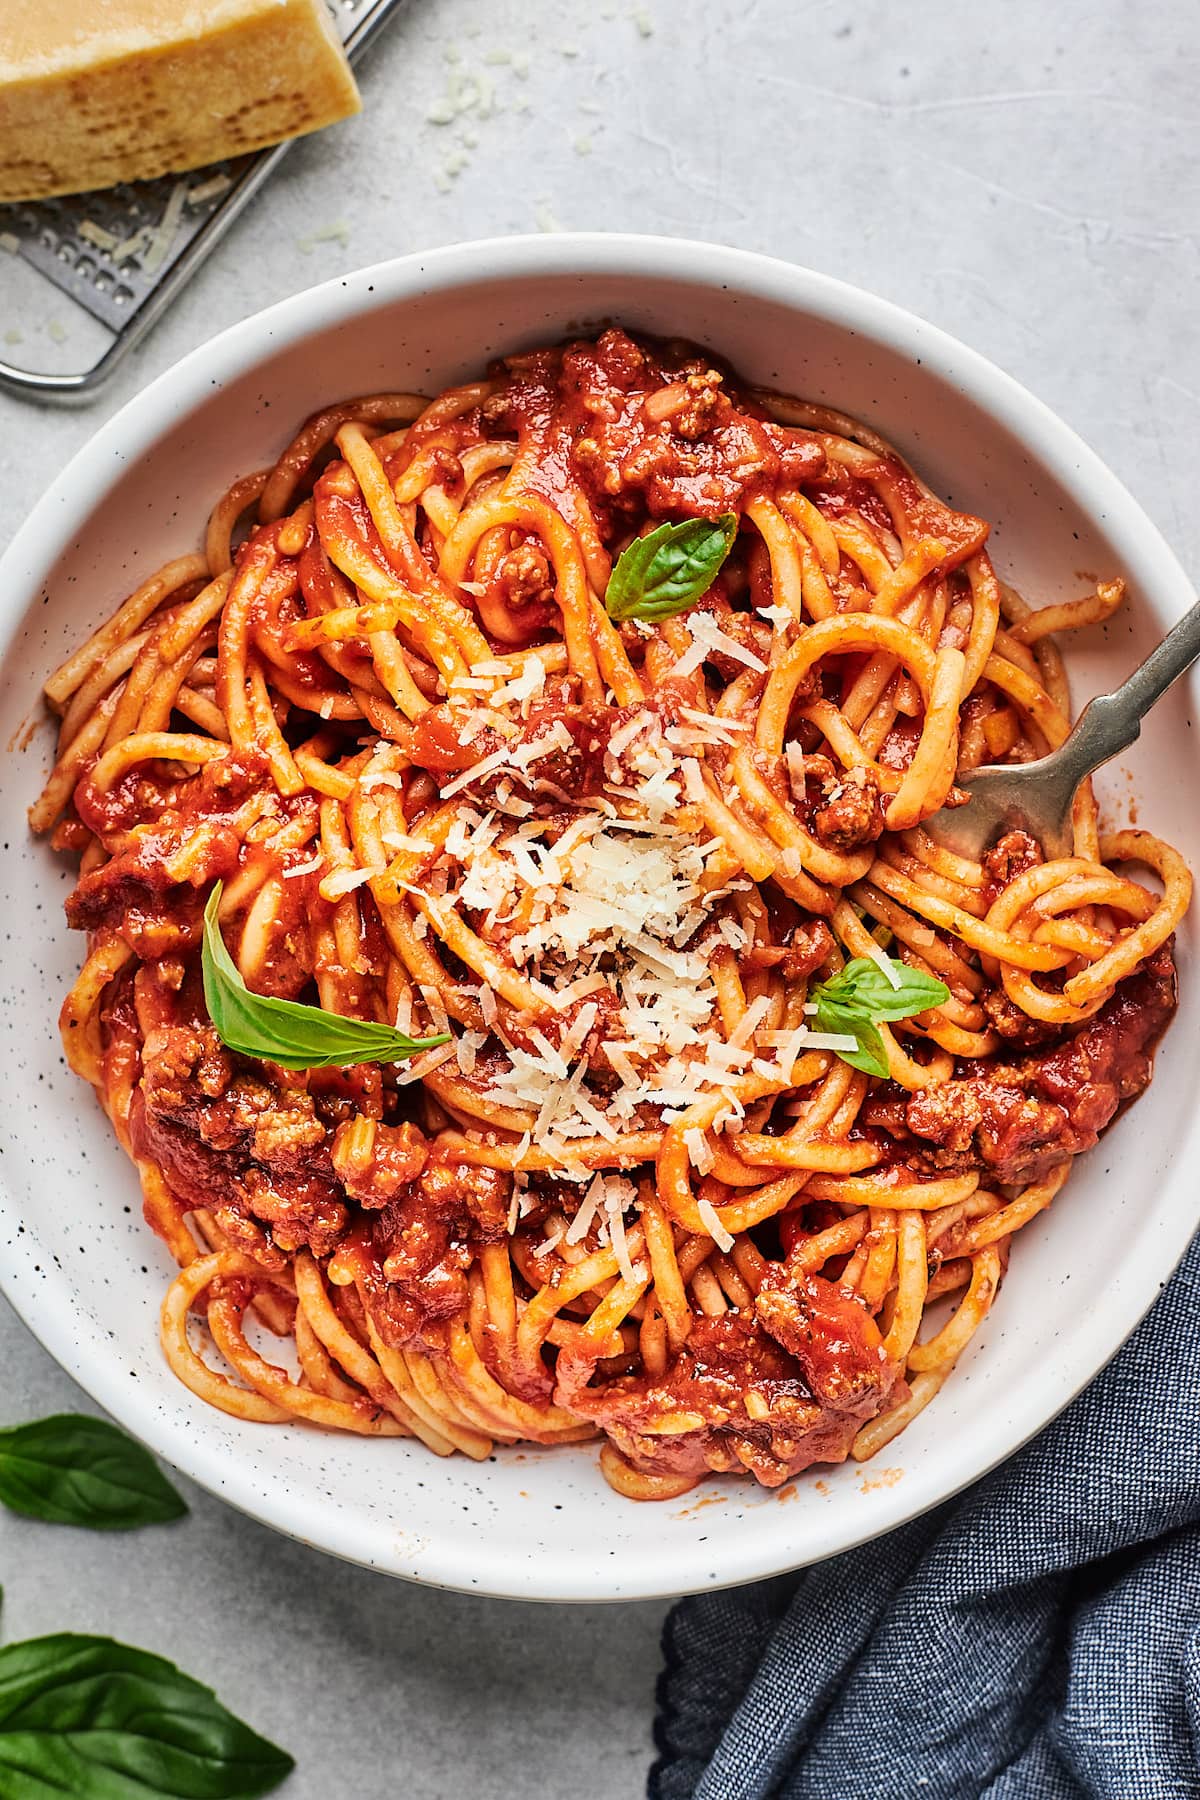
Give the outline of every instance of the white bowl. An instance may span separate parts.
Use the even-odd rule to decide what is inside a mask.
[[[45,1345],[99,1403],[168,1461],[258,1519],[334,1553],[412,1580],[499,1595],[562,1601],[649,1597],[761,1577],[850,1549],[938,1503],[1000,1461],[1045,1424],[1110,1358],[1166,1282],[1196,1223],[1200,1120],[1192,1101],[1200,1044],[1194,917],[1180,943],[1183,1001],[1151,1089],[1078,1168],[1055,1206],[1019,1235],[1003,1296],[937,1401],[875,1463],[814,1472],[773,1495],[742,1481],[713,1481],[678,1502],[638,1506],[614,1495],[598,1474],[594,1448],[503,1451],[482,1468],[399,1440],[357,1440],[308,1428],[241,1424],[207,1407],[176,1383],[159,1353],[155,1319],[171,1263],[140,1217],[137,1182],[94,1100],[62,1064],[55,1019],[83,950],[61,915],[72,873],[27,831],[25,813],[49,763],[49,732],[23,737],[44,674],[151,569],[196,543],[207,505],[237,473],[268,463],[297,423],[323,402],[384,387],[436,391],[498,355],[607,319],[719,347],[748,377],[837,405],[896,440],[944,497],[994,522],[992,550],[1001,568],[1035,603],[1075,595],[1091,575],[1124,575],[1132,602],[1110,626],[1081,636],[1069,659],[1079,695],[1116,683],[1192,600],[1188,581],[1152,525],[1108,469],[1040,403],[979,356],[898,308],[812,272],[716,246],[647,238],[588,235],[502,240],[402,258],[305,292],[233,327],[162,376],[95,435],[36,508],[0,566],[0,742],[12,742],[0,784],[8,904],[0,956],[0,1031],[8,1099],[0,1129],[0,1275],[9,1298]],[[1143,819],[1200,864],[1200,742],[1182,689],[1161,703],[1129,763],[1104,782],[1118,818],[1137,794]]]

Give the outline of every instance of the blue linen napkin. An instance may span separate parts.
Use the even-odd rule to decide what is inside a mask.
[[[651,1800],[1163,1800],[1198,1800],[1200,1790],[1200,1237],[1145,1321],[1107,1370],[1039,1438],[963,1495],[866,1547],[769,1583],[683,1600],[667,1618],[656,1736],[661,1754],[648,1781]]]

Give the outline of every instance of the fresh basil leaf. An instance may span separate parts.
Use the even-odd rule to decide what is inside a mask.
[[[0,1430],[0,1502],[14,1512],[45,1521],[102,1530],[123,1530],[174,1520],[186,1514],[188,1507],[144,1448],[111,1423],[82,1415],[64,1414]]]
[[[250,1800],[277,1787],[295,1767],[293,1759],[232,1715],[212,1692],[164,1659],[106,1638],[61,1633],[0,1648],[0,1794],[21,1800],[199,1800]]]
[[[290,1070],[394,1062],[448,1042],[448,1033],[417,1040],[392,1027],[354,1019],[297,1002],[255,994],[247,988],[224,943],[217,916],[223,884],[217,882],[204,910],[202,969],[205,1000],[213,1026],[224,1045],[242,1055],[272,1062]]]
[[[854,1051],[836,1053],[848,1064],[868,1074],[886,1078],[889,1072],[886,1048],[877,1027],[880,1022],[901,1020],[943,1003],[950,997],[946,984],[896,959],[887,959],[898,983],[894,986],[873,958],[855,958],[834,976],[810,989],[809,1002],[815,1006],[816,1021],[821,1030],[855,1036],[858,1047]]]
[[[894,958],[887,959],[898,984],[893,985],[877,962],[870,958],[855,958],[809,996],[819,1002],[822,996],[828,1001],[857,1008],[875,1020],[895,1021],[922,1012],[949,999],[949,990],[943,982]]]
[[[845,1035],[858,1040],[855,1050],[840,1050],[836,1052],[840,1059],[862,1072],[886,1079],[889,1073],[889,1066],[886,1047],[876,1025],[860,1012],[835,1005],[818,1003],[816,1021],[822,1031]]]
[[[731,549],[738,532],[738,516],[729,512],[715,520],[695,519],[661,525],[628,546],[618,558],[605,592],[605,606],[611,618],[619,623],[633,618],[653,622],[683,612],[708,591]]]

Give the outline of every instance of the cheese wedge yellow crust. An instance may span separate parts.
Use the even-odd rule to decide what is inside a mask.
[[[360,96],[324,0],[35,0],[10,8],[0,40],[0,202],[82,191],[192,169],[322,127],[361,110]]]

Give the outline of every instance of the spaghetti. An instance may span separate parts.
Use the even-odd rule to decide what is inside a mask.
[[[45,685],[60,726],[58,762],[30,818],[81,863],[67,913],[89,950],[61,1018],[69,1062],[96,1090],[142,1181],[146,1216],[181,1266],[161,1312],[170,1366],[195,1394],[239,1418],[419,1438],[438,1455],[602,1437],[601,1468],[618,1491],[638,1499],[678,1495],[709,1471],[745,1471],[774,1486],[814,1462],[870,1457],[934,1397],[993,1305],[1015,1234],[1055,1199],[1073,1159],[1144,1086],[1176,1000],[1170,938],[1191,897],[1180,856],[1144,831],[1101,832],[1090,790],[1078,798],[1073,856],[1049,862],[1029,837],[1010,833],[977,864],[942,850],[921,826],[976,764],[1041,755],[1069,730],[1068,690],[1053,633],[1094,622],[1121,602],[1119,581],[1035,613],[993,571],[982,521],[949,508],[872,432],[825,407],[747,390],[706,355],[608,330],[595,340],[514,357],[434,400],[383,392],[312,417],[270,470],[240,478],[213,510],[203,548],[149,577]],[[201,914],[218,881],[222,937],[249,990],[445,1041],[405,1062],[291,1070],[230,1052],[207,1016],[200,976]],[[604,604],[616,556],[663,521],[729,517],[732,547],[705,593],[668,616],[614,621]],[[856,958],[945,983],[937,1006],[878,1027],[886,1078],[850,1065],[846,1037],[820,1029],[809,994]]]

